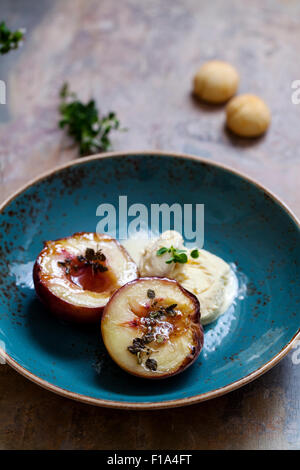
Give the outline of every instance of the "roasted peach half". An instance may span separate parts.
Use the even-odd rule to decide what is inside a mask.
[[[91,323],[99,320],[104,308],[112,294],[125,283],[138,277],[137,267],[125,249],[113,238],[107,235],[94,233],[86,233],[76,233],[72,236],[54,241],[47,241],[44,248],[39,255],[34,265],[33,274],[34,283],[37,294],[51,312],[63,319],[83,323]]]
[[[163,378],[171,376],[183,371],[195,361],[203,347],[203,331],[200,321],[200,307],[198,299],[191,293],[180,286],[177,281],[164,278],[151,277],[137,279],[125,285],[116,291],[106,306],[104,310],[101,322],[102,337],[107,350],[111,357],[121,368],[134,375],[147,378]]]

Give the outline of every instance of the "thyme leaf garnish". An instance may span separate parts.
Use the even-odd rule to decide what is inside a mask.
[[[3,20],[0,24],[0,54],[3,55],[7,53],[12,50],[16,49],[20,46],[22,45],[22,40],[23,42],[25,32],[26,32],[24,28],[19,29],[15,31],[11,31],[6,25],[6,24]]]
[[[85,260],[92,262],[93,261],[105,261],[106,259],[105,255],[103,254],[101,249],[98,249],[95,253],[95,250],[91,248],[87,248],[85,252]]]
[[[141,354],[145,348],[145,346],[144,342],[142,338],[137,338],[133,339],[132,345],[128,346],[127,350],[128,349],[132,354],[138,355],[139,353],[138,359],[141,355]]]
[[[199,250],[197,249],[193,249],[190,254],[192,258],[196,259],[197,258],[199,257]]]
[[[164,336],[159,334],[157,335],[156,336],[156,342],[161,343],[165,342],[164,341]]]
[[[152,343],[150,342],[154,341],[154,335],[150,332],[143,336],[143,343],[145,344]]]
[[[173,304],[165,308],[166,314],[172,316],[176,316],[176,312],[174,310],[177,306],[176,302],[175,304]]]
[[[88,266],[91,266],[93,273],[100,272],[105,272],[109,269],[98,261],[104,261],[107,260],[105,256],[99,248],[95,253],[95,250],[91,248],[86,248],[85,255],[78,255],[76,260],[80,263],[83,263]],[[79,266],[76,264],[71,266],[71,259],[67,258],[63,261],[58,261],[58,266],[65,268],[65,274],[69,275],[71,272],[71,268],[78,272]]]
[[[169,259],[167,261],[166,259],[166,264],[170,264],[173,263],[171,262],[185,264],[188,260],[188,258],[186,254],[186,250],[177,249],[173,247],[173,244],[170,248],[162,247],[158,250],[157,250],[156,254],[157,256],[161,256],[167,252],[171,255]]]
[[[164,314],[164,311],[162,310],[158,310],[156,311],[152,311],[149,313],[149,317],[152,319],[158,318]]]
[[[188,262],[188,257],[185,250],[177,249],[172,246],[169,248],[165,247],[161,247],[156,253],[157,256],[161,256],[166,253],[168,253],[171,255],[170,258],[165,261],[166,264],[177,263],[183,264]],[[194,249],[190,252],[190,256],[194,259],[198,258],[199,256],[199,251],[198,249]]]
[[[154,299],[155,297],[155,291],[151,289],[148,289],[147,292],[147,297],[151,299]]]
[[[156,371],[157,369],[157,361],[155,360],[156,359],[148,358],[145,363],[146,367],[153,371]]]
[[[61,103],[59,109],[61,116],[59,123],[59,128],[66,128],[68,133],[79,146],[79,150],[80,156],[84,156],[95,153],[107,151],[111,147],[111,143],[109,135],[112,130],[120,130],[120,123],[115,112],[110,112],[106,115],[100,116],[95,100],[92,99],[85,104],[78,99],[76,94],[70,91],[68,83],[65,83],[60,90]]]
[[[157,310],[153,310],[149,312],[148,317],[144,318],[144,324],[147,328],[147,332],[145,332],[141,338],[137,337],[133,339],[132,344],[127,347],[127,350],[131,353],[137,356],[137,360],[138,364],[142,364],[143,353],[150,357],[152,350],[145,346],[154,341],[159,344],[163,343],[165,340],[165,336],[161,334],[156,334],[155,329],[158,320],[163,316],[169,316],[173,317],[176,316],[175,308],[178,306],[175,302],[167,307],[160,306]],[[148,358],[145,363],[145,366],[154,371],[157,370],[157,364],[156,360]],[[156,301],[152,302],[152,308],[155,307]],[[150,289],[149,289],[147,292],[147,296]]]
[[[166,247],[162,247],[158,250],[157,250],[156,254],[157,256],[161,256],[167,252],[168,252],[168,249]]]

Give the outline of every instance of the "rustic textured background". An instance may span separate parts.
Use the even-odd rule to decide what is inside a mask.
[[[54,0],[1,0],[1,16],[12,28],[27,27],[27,41],[22,49],[0,57],[0,78],[7,83],[7,106],[0,105],[0,197],[1,201],[21,185],[45,170],[76,157],[76,151],[57,127],[58,90],[66,79],[84,100],[93,95],[102,111],[116,110],[123,124],[129,131],[114,135],[114,150],[162,149],[196,154],[230,165],[256,178],[278,194],[300,216],[299,106],[291,103],[291,82],[300,78],[299,44],[300,38],[300,2],[294,0],[241,2],[237,0],[121,0]],[[152,412],[129,412],[97,408],[70,401],[52,394],[31,383],[6,366],[0,366],[0,449],[7,449],[162,449],[166,448],[177,449],[289,449],[300,448],[300,365],[292,363],[299,351],[294,350],[276,367],[254,383],[219,399],[186,408]],[[190,93],[192,75],[202,62],[212,58],[225,59],[235,64],[241,75],[240,92],[253,92],[264,98],[272,110],[273,121],[269,133],[261,139],[249,141],[234,138],[224,130],[224,107],[211,107],[195,102]]]

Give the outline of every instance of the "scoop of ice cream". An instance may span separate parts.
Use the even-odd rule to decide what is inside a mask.
[[[171,257],[169,252],[157,257],[157,251],[163,247],[169,248],[172,246],[177,249],[185,249],[184,245],[182,236],[177,231],[166,231],[158,238],[147,243],[146,247],[140,252],[139,265],[139,272],[142,277],[153,276],[157,276],[166,277],[177,280],[184,288],[196,295],[200,302],[201,320],[201,324],[207,324],[213,321],[220,315],[226,311],[233,301],[237,292],[237,281],[235,276],[229,265],[221,258],[205,250],[198,250],[199,254],[198,258],[191,257],[190,250],[185,250],[188,257],[188,263],[165,263]]]
[[[184,249],[183,238],[178,232],[170,230],[165,232],[158,238],[149,242],[149,243],[141,254],[139,265],[139,272],[142,277],[150,276],[173,277],[174,272],[176,269],[176,263],[167,264],[166,262],[170,257],[170,253],[166,253],[160,256],[157,255],[157,252],[160,248],[165,247],[169,249],[172,246],[177,249]]]
[[[212,322],[221,314],[225,312],[232,302],[235,296],[237,287],[235,277],[229,265],[219,257],[205,250],[199,250],[199,257],[196,259],[189,257],[188,263],[180,265],[177,264],[173,276],[183,287],[198,297],[200,303],[201,323],[206,324]]]

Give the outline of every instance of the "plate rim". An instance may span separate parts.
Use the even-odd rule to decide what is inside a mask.
[[[143,402],[133,402],[103,399],[80,394],[71,391],[55,385],[45,380],[29,371],[15,360],[5,351],[0,346],[0,356],[5,362],[22,375],[43,388],[65,397],[81,402],[107,408],[141,410],[153,410],[185,406],[201,402],[221,396],[229,392],[237,389],[249,383],[262,375],[273,367],[288,354],[296,340],[300,340],[300,327],[288,343],[273,357],[259,368],[247,375],[223,387],[207,392],[189,397],[155,402],[151,401]],[[78,159],[74,159],[66,163],[62,164],[42,173],[22,186],[0,204],[0,214],[17,197],[32,186],[52,175],[66,168],[83,164],[89,161],[126,156],[130,157],[132,156],[139,157],[143,155],[163,156],[191,160],[201,163],[219,168],[235,175],[243,179],[252,184],[269,196],[272,200],[282,208],[293,221],[300,231],[300,222],[291,209],[275,194],[253,178],[229,166],[217,161],[213,161],[207,158],[189,154],[169,151],[152,150],[129,151],[117,151],[98,154]]]

